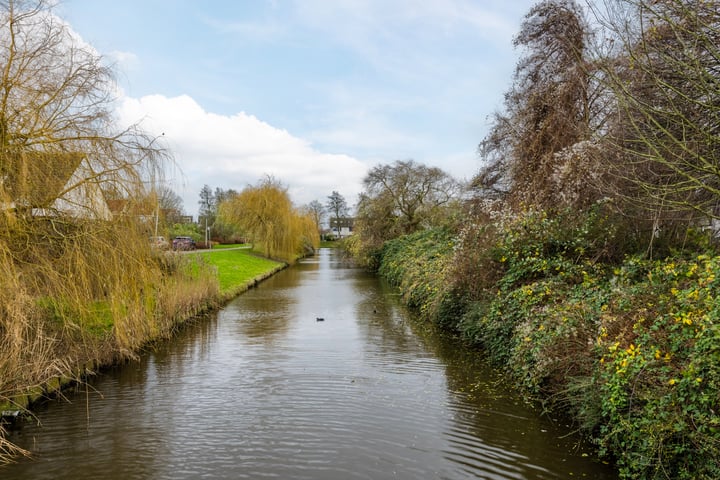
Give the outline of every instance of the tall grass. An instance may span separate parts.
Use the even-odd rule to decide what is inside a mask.
[[[0,409],[24,409],[31,402],[70,380],[81,381],[97,367],[132,357],[149,341],[169,337],[181,322],[248,288],[287,264],[254,255],[248,248],[198,252],[194,254],[153,251],[148,244],[146,232],[133,221],[102,222],[63,218],[35,219],[6,215],[0,218],[0,396]],[[0,464],[26,452],[9,443],[0,429]]]
[[[90,372],[96,364],[106,364],[128,357],[149,340],[169,333],[177,322],[206,307],[218,294],[217,280],[210,269],[202,265],[191,265],[181,256],[169,256],[152,252],[143,231],[132,222],[82,222],[63,219],[10,219],[6,216],[0,225],[0,403],[22,407],[56,377],[78,378]]]
[[[0,395],[0,409],[24,409],[31,402],[70,380],[81,381],[98,366],[133,357],[143,345],[150,341],[170,336],[181,322],[248,288],[286,265],[254,254],[247,248],[199,252],[191,255],[150,250],[145,232],[130,220],[113,223],[52,220],[22,220],[5,216],[0,222]],[[28,453],[8,442],[0,428],[0,465],[16,456]]]

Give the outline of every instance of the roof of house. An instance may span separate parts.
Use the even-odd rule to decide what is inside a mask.
[[[64,189],[84,158],[84,154],[73,152],[62,152],[56,153],[24,151],[20,152],[0,152],[0,191],[5,200],[11,202],[17,206],[22,206],[34,208],[45,208],[50,206],[58,197],[62,196]]]
[[[352,217],[334,217],[330,219],[330,225],[333,227],[352,227],[354,223],[354,218]]]

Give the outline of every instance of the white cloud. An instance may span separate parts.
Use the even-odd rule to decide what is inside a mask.
[[[127,125],[138,122],[152,135],[162,135],[173,154],[182,173],[184,187],[173,186],[185,201],[185,208],[188,213],[196,214],[200,189],[206,184],[213,188],[233,189],[240,190],[249,184],[254,184],[265,175],[272,175],[288,186],[293,200],[298,206],[316,199],[324,203],[332,190],[341,193],[351,205],[361,189],[361,182],[368,167],[358,160],[347,155],[319,152],[309,143],[243,112],[228,116],[220,115],[205,111],[198,103],[186,95],[170,98],[160,95],[153,95],[139,98],[123,98],[118,111],[121,123]]]
[[[120,69],[125,70],[132,70],[137,69],[140,65],[140,61],[137,55],[131,52],[113,51],[108,54],[108,56],[113,62],[117,64]]]

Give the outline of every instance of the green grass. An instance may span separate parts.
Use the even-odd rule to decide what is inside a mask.
[[[283,267],[283,263],[267,259],[253,254],[249,248],[242,247],[238,248],[229,248],[232,246],[223,246],[209,251],[198,251],[198,255],[202,257],[206,263],[216,268],[221,294],[229,294],[241,291],[254,282],[257,278],[266,276]]]

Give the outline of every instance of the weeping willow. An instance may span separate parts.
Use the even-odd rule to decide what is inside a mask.
[[[260,251],[269,258],[280,259],[290,263],[319,246],[319,234],[311,215],[303,212],[294,207],[285,187],[271,177],[267,177],[254,186],[249,186],[237,195],[223,202],[219,207],[219,216],[223,222],[234,225],[251,239],[254,248]]]

